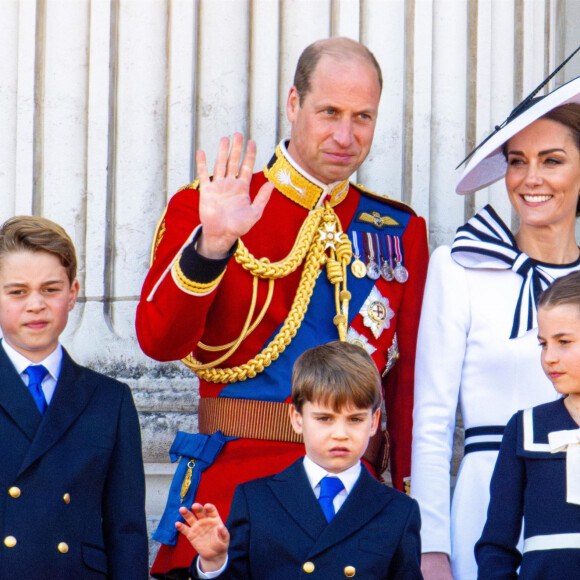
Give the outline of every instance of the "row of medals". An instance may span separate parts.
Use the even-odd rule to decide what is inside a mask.
[[[388,260],[383,259],[380,267],[373,255],[365,256],[366,264],[361,260],[359,255],[355,255],[355,259],[351,264],[351,272],[357,278],[363,278],[366,276],[372,280],[377,280],[381,277],[388,282],[395,280],[400,283],[405,283],[408,279],[409,275],[408,271],[401,262],[395,260],[394,268],[390,259]]]

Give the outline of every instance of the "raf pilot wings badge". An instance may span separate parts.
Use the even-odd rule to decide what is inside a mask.
[[[375,211],[369,212],[365,211],[361,211],[357,217],[356,216],[356,221],[359,222],[366,223],[374,225],[377,229],[381,230],[389,226],[400,226],[399,222],[390,216],[386,215],[382,216],[379,212]]]

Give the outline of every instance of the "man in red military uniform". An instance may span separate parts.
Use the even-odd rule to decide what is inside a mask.
[[[264,171],[252,175],[256,148],[250,140],[243,157],[243,136],[234,134],[231,151],[229,139],[222,139],[211,180],[203,151],[196,154],[200,182],[181,189],[170,201],[156,233],[151,269],[145,281],[137,314],[137,335],[144,353],[158,360],[183,360],[200,378],[199,434],[178,433],[170,451],[173,461],[182,458],[172,485],[165,514],[154,537],[163,543],[151,573],[159,578],[181,578],[194,554],[173,527],[181,504],[212,502],[226,515],[237,483],[277,472],[305,453],[288,420],[292,363],[306,348],[338,338],[359,344],[369,352],[383,375],[393,482],[401,490],[410,470],[415,344],[428,258],[425,222],[407,206],[347,182],[367,156],[372,142],[382,84],[381,68],[365,46],[349,39],[337,38],[315,42],[302,53],[287,103],[287,115],[292,127],[289,142],[281,142]],[[375,440],[365,455],[372,470],[379,474],[385,466],[379,441]]]

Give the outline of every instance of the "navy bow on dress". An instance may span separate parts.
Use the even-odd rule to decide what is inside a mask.
[[[555,279],[578,269],[579,261],[571,265],[559,266],[539,262],[518,249],[514,236],[491,206],[487,205],[462,227],[458,228],[451,250],[452,257],[457,263],[466,268],[495,269],[510,269],[521,276],[523,280],[515,310],[510,339],[521,336],[537,326],[537,301],[540,295]]]

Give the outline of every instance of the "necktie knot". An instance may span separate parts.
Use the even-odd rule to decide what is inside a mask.
[[[33,397],[35,403],[38,408],[42,416],[45,413],[47,405],[45,397],[41,387],[41,384],[43,380],[48,373],[48,370],[42,365],[29,365],[25,371],[29,378],[28,388]]]
[[[333,501],[336,496],[344,487],[343,483],[339,478],[326,476],[320,482],[320,488],[319,503],[328,522],[330,522],[335,515],[335,511]]]

